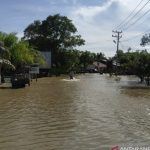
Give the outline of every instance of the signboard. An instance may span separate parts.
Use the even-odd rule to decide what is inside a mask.
[[[52,52],[45,51],[41,52],[41,53],[45,61],[45,64],[41,65],[40,66],[40,70],[41,68],[44,69],[50,69],[51,67],[51,53]]]
[[[39,67],[35,66],[37,67],[31,67],[29,73],[32,74],[39,74]]]

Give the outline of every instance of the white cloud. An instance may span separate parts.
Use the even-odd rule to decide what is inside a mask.
[[[24,34],[22,32],[27,25],[35,20],[39,19],[44,20],[48,15],[52,15],[60,12],[61,15],[65,15],[72,20],[76,27],[77,27],[78,31],[86,41],[86,45],[80,48],[82,50],[89,50],[97,52],[100,50],[108,56],[112,55],[116,50],[116,46],[113,42],[112,33],[112,29],[117,26],[120,22],[126,18],[137,5],[141,0],[93,0],[93,5],[91,0],[51,0],[43,0],[42,2],[38,1],[35,3],[26,3],[24,0],[24,4],[20,3],[13,3],[8,7],[11,7],[7,10],[11,12],[5,13],[6,15],[2,20],[1,24],[1,28],[7,31],[12,30],[19,32],[18,36],[20,37]],[[149,21],[150,18],[146,17],[140,20],[137,24],[132,27],[127,31],[123,32],[123,36],[122,40],[126,39],[141,33],[150,28]],[[120,44],[120,47],[127,49],[129,46],[135,48],[139,48],[140,39],[140,35],[139,37]],[[150,2],[143,10],[139,15],[137,15],[135,19],[137,19],[139,16],[150,8]],[[143,5],[149,0],[143,0],[142,5]],[[1,8],[1,18],[3,13]],[[9,28],[9,22],[11,22],[11,26]]]
[[[93,17],[103,11],[107,10],[110,6],[112,3],[112,1],[108,1],[110,2],[106,3],[106,5],[100,6],[83,6],[78,8],[74,13],[75,16],[79,16],[85,18],[89,17],[88,18],[88,19]]]
[[[140,1],[140,0],[137,1],[133,0],[110,0],[108,1],[102,5],[96,6],[79,6],[78,8],[74,8],[70,14],[69,16],[73,21],[73,22],[76,26],[79,32],[86,41],[86,45],[80,48],[80,49],[84,49],[96,51],[102,50],[107,56],[109,56],[116,52],[116,44],[115,46],[113,42],[110,42],[114,40],[111,36],[113,27],[118,25],[121,21],[125,19],[137,5]],[[145,31],[146,30],[142,28],[144,27],[142,26],[138,25],[133,26],[129,31],[124,32],[122,40],[123,39],[129,38]],[[140,44],[140,37],[141,39],[140,35],[139,37],[129,41],[120,45],[120,48],[125,47],[123,48],[128,49],[130,47],[137,49],[137,48],[141,48],[139,44]],[[140,15],[145,12],[148,8],[148,5],[140,14]],[[142,6],[147,2],[143,1],[141,6]],[[137,10],[141,9],[139,7]],[[117,12],[115,15],[115,11]],[[136,19],[139,17],[138,15]]]
[[[114,48],[114,46],[112,42],[111,34],[111,30],[112,30],[110,26],[112,26],[109,24],[105,25],[99,24],[95,18],[97,16],[101,16],[102,21],[102,23],[104,18],[101,15],[102,12],[108,11],[111,6],[113,2],[114,1],[110,1],[105,4],[106,5],[98,6],[90,6],[84,7],[86,6],[81,7],[81,6],[71,13],[69,17],[73,19],[73,22],[76,26],[79,32],[86,41],[86,45],[80,48],[80,49],[93,51],[98,52],[103,50],[104,53],[108,55],[112,55],[110,51],[110,49]]]

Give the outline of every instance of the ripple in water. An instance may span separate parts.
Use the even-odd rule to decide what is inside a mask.
[[[148,145],[150,138],[150,110],[149,112],[150,104],[150,92],[146,89],[139,89],[121,88],[126,84],[135,80],[130,77],[121,77],[119,81],[117,81],[105,75],[101,76],[98,74],[87,74],[78,76],[76,80],[81,82],[61,82],[66,80],[60,78],[54,78],[56,77],[39,79],[37,83],[33,82],[31,86],[24,89],[20,89],[14,90],[15,89],[0,90],[0,149],[5,150],[34,150],[32,149],[41,150],[79,150],[77,149],[86,150],[107,150],[116,145],[138,144],[139,145]]]

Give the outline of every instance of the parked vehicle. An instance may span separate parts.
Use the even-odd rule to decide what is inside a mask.
[[[13,88],[24,88],[26,84],[30,85],[30,79],[25,76],[25,74],[16,74],[14,75],[13,75],[11,79],[12,87]]]

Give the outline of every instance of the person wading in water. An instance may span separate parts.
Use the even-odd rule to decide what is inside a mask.
[[[73,79],[74,75],[74,72],[71,70],[69,73],[70,80]]]

